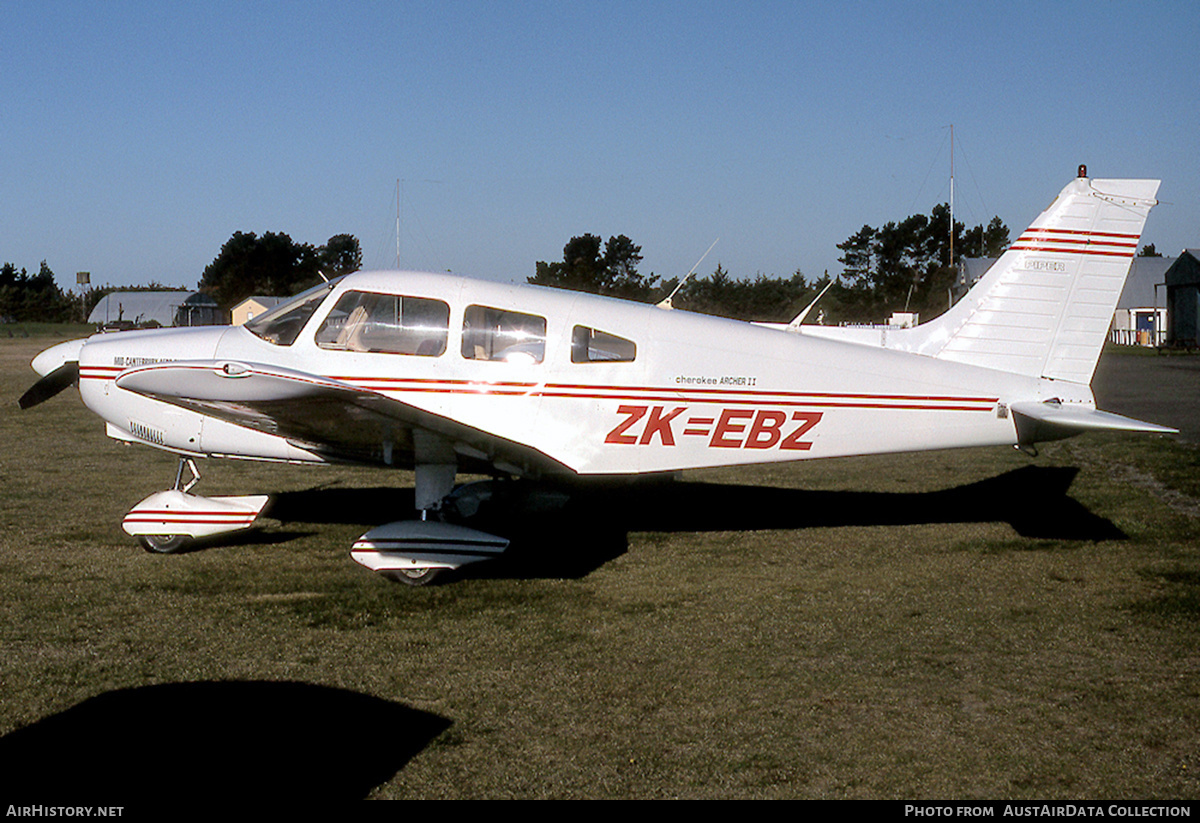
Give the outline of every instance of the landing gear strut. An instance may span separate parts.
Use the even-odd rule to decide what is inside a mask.
[[[180,552],[190,546],[194,541],[188,534],[140,534],[139,540],[146,551],[151,553],[170,554]],[[185,494],[200,481],[200,474],[193,458],[181,457],[179,461],[173,491]],[[185,467],[190,472],[191,478],[184,484],[184,473]]]
[[[452,492],[457,469],[453,450],[449,443],[418,429],[414,434],[417,448],[417,464],[415,468],[415,503],[422,519],[399,521],[382,525],[363,534],[354,544],[351,554],[352,559],[391,580],[413,586],[430,584],[443,570],[453,570],[463,565],[497,557],[508,547],[507,539],[436,519],[443,501]]]

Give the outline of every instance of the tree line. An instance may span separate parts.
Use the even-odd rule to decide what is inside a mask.
[[[13,264],[7,262],[0,266],[0,322],[84,322],[91,311],[105,295],[115,291],[163,291],[176,289],[157,282],[135,287],[89,286],[77,296],[68,291],[64,292],[55,282],[55,276],[46,261],[42,261],[37,274],[31,276],[23,267],[19,272]]]
[[[824,322],[880,322],[895,311],[919,312],[926,320],[949,308],[958,262],[965,256],[996,257],[1009,245],[1009,231],[999,217],[970,229],[955,220],[952,262],[949,205],[938,204],[929,215],[919,214],[875,228],[867,224],[838,246],[844,270],[832,280],[828,273],[810,282],[799,269],[787,277],[759,274],[752,278],[736,278],[719,264],[710,276],[688,279],[671,300],[673,307],[745,320],[784,322],[793,319],[825,286],[830,285],[819,306]],[[528,283],[655,303],[674,293],[680,278],[661,279],[656,275],[642,275],[637,268],[642,259],[641,247],[622,234],[603,242],[598,235],[586,234],[572,238],[564,247],[562,261],[538,261]]]
[[[329,278],[360,269],[362,256],[358,240],[351,234],[334,235],[322,246],[294,242],[288,234],[267,232],[260,236],[252,232],[236,232],[202,273],[199,290],[212,296],[224,308],[228,309],[252,295],[289,296],[319,282],[322,276]],[[8,262],[0,268],[0,322],[82,322],[105,295],[115,291],[164,291],[173,289],[156,282],[136,287],[90,286],[78,297],[59,288],[47,261],[42,261],[38,274],[32,275]]]
[[[216,258],[204,269],[200,282],[200,291],[209,294],[225,309],[231,308],[249,296],[289,296],[321,282],[322,277],[330,278],[361,269],[362,255],[359,241],[351,234],[336,234],[321,246],[295,242],[288,234],[267,232],[260,237],[253,232],[238,231],[222,246]]]
[[[757,274],[753,278],[736,277],[719,264],[709,276],[688,278],[676,294],[680,279],[640,273],[641,247],[623,234],[604,239],[588,233],[569,239],[558,262],[537,261],[529,283],[655,303],[671,295],[674,307],[744,320],[784,322],[791,320],[828,284],[818,312],[825,322],[881,322],[893,311],[919,312],[926,320],[947,309],[959,262],[963,256],[997,257],[1009,243],[1009,230],[999,218],[971,228],[955,220],[951,255],[949,206],[939,203],[928,215],[918,214],[876,228],[866,224],[838,246],[843,272],[811,280],[798,270],[787,276]],[[322,280],[360,269],[363,258],[358,239],[349,234],[334,235],[322,246],[296,242],[285,233],[235,232],[203,272],[198,286],[227,310],[250,295],[290,296]],[[88,289],[81,302],[55,286],[53,273],[45,262],[33,277],[7,263],[0,272],[0,318],[19,320],[67,320],[95,305],[112,287]]]
[[[78,301],[62,291],[56,284],[54,274],[44,259],[35,275],[29,275],[25,267],[19,270],[11,263],[5,262],[0,268],[0,320],[7,322],[68,322],[76,318],[78,310]]]
[[[838,258],[845,268],[839,279],[848,286],[847,311],[859,322],[872,318],[880,321],[894,311],[919,311],[925,320],[948,309],[960,261],[964,257],[998,257],[1009,244],[1009,230],[997,215],[987,226],[978,225],[968,230],[962,222],[954,221],[952,237],[949,206],[944,203],[934,207],[929,215],[913,215],[898,222],[889,222],[877,229],[867,224],[836,248],[844,253]]]

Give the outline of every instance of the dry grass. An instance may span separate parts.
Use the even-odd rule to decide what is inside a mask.
[[[118,528],[128,507],[174,479],[171,456],[114,444],[71,392],[22,414],[14,401],[34,378],[27,361],[48,339],[0,340],[0,689],[0,755],[23,766],[1,800],[67,751],[86,751],[89,767],[50,786],[63,794],[104,784],[117,794],[249,785],[265,798],[296,790],[315,797],[1056,798],[1200,798],[1200,561],[1195,450],[1145,438],[1082,438],[1053,445],[1036,462],[1001,449],[849,460],[700,473],[671,488],[605,493],[525,533],[512,564],[425,590],[390,585],[349,561],[348,546],[368,525],[406,516],[411,480],[403,473],[206,463],[201,493],[276,493],[276,521],[251,539],[178,556],[145,555]]]

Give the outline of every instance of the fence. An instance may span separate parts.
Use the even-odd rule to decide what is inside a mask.
[[[1166,331],[1112,329],[1109,335],[1109,342],[1119,345],[1163,346],[1166,341]]]

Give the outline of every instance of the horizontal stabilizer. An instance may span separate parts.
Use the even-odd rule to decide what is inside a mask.
[[[1063,404],[1057,401],[1013,403],[1010,408],[1015,420],[1019,443],[1023,445],[1041,441],[1060,439],[1087,431],[1122,431],[1167,434],[1179,434],[1176,429],[1142,421],[1078,404]]]

